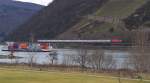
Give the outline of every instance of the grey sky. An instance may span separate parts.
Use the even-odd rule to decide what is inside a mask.
[[[15,0],[13,1],[18,1],[29,2],[38,4],[47,6],[51,1],[52,3],[52,0]]]

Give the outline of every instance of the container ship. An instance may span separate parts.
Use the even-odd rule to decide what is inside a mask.
[[[21,52],[49,52],[53,51],[53,47],[48,43],[27,43],[25,42],[21,43],[15,42],[6,42],[6,44],[3,48],[2,51],[8,51]]]

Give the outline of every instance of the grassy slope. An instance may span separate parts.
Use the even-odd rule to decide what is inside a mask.
[[[124,17],[128,16],[132,13],[138,8],[146,2],[146,0],[110,0],[109,2],[105,4],[105,6],[100,9],[97,13],[98,16],[105,16],[120,17]]]
[[[105,5],[93,14],[99,17],[103,17],[106,16],[106,17],[108,16],[116,19],[117,18],[124,18],[128,16],[133,13],[136,9],[143,5],[146,1],[147,0],[112,0],[108,1],[108,2],[104,4]],[[108,36],[109,38],[111,33],[109,33],[110,28],[114,27],[114,28],[116,32],[120,32],[120,30],[125,30],[124,25],[121,23],[120,22],[118,26],[118,23],[114,22],[110,23],[106,23],[99,25],[95,26],[97,27],[90,25],[92,26],[82,27],[85,25],[89,22],[92,22],[91,21],[91,20],[89,21],[86,18],[82,20],[76,25],[75,26],[75,27],[70,29],[64,33],[62,34],[61,34],[60,38],[69,38],[67,39],[74,37],[74,38],[77,37],[73,34],[77,34],[81,32],[82,32],[81,34],[83,37],[83,39],[87,37],[89,38],[93,38],[98,35],[100,36],[104,34],[108,34],[110,35]],[[104,37],[99,37],[96,39],[102,38]],[[76,33],[73,32],[76,31]],[[70,36],[72,37],[67,37]],[[87,21],[85,21],[86,19]]]
[[[107,78],[103,78],[91,76],[88,76],[84,74],[66,74],[58,72],[49,73],[47,72],[42,72],[28,71],[18,70],[20,71],[12,70],[14,71],[6,70],[0,70],[1,74],[0,72],[0,83],[118,83],[118,80],[117,79]],[[122,80],[123,83],[149,83],[147,82],[131,81],[127,80]]]

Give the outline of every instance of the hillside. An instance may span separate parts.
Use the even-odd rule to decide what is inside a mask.
[[[140,8],[138,9],[132,14],[125,19],[124,20],[127,28],[131,30],[133,30],[137,29],[142,26],[148,28],[149,30],[150,24],[150,1],[147,2],[147,3]]]
[[[125,18],[125,17],[130,15],[132,13],[138,8],[146,2],[146,0],[110,0],[109,2],[104,5],[106,6],[102,6],[104,7],[100,9],[97,13],[98,16],[108,16],[121,18]]]
[[[22,27],[16,30],[11,34],[9,34],[14,36],[8,39],[19,40],[28,40],[30,36],[31,32],[35,37],[37,39],[49,39],[53,38],[60,39],[106,39],[110,38],[113,34],[123,34],[124,32],[129,30],[126,23],[124,23],[124,19],[128,18],[131,15],[137,10],[145,5],[147,1],[145,0],[76,0],[55,0],[54,2],[47,7],[41,11],[30,20],[26,23],[21,26]]]
[[[96,39],[110,39],[112,35],[124,35],[124,32],[127,31],[128,31],[123,20],[133,13],[139,8],[147,2],[144,0],[110,0],[101,8],[98,9],[100,10],[95,11],[95,13],[91,15],[87,16],[70,29],[62,34],[61,34],[56,38],[63,39]]]
[[[34,14],[39,11],[42,7],[42,6],[34,4],[28,3],[19,2],[10,0],[0,0],[0,33],[7,34],[13,30],[15,29],[26,21]]]
[[[106,2],[108,0],[54,0],[50,5],[41,11],[36,15],[29,21],[21,26],[22,27],[14,31],[14,33],[10,34],[14,36],[10,38],[21,40],[19,39],[22,39],[27,40],[29,37],[32,32],[34,34],[36,38],[43,39],[55,38],[56,36],[64,32],[73,26],[77,23],[85,16],[94,12],[102,6],[102,4]],[[22,35],[23,34],[25,35]]]

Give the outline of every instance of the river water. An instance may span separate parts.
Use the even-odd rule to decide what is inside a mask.
[[[48,64],[50,61],[48,57],[49,57],[49,53],[37,52],[15,52],[14,55],[19,57],[23,57],[22,58],[14,59],[10,59],[6,58],[0,59],[0,63],[17,63],[15,62],[20,63],[28,63],[32,55],[33,57],[34,55],[34,59],[33,61],[38,64]],[[111,61],[112,60],[116,62],[111,64],[115,64],[115,67],[119,68],[123,68],[125,63],[126,63],[130,62],[128,61],[128,57],[129,53],[124,51],[116,50],[115,51],[109,50],[104,50],[104,55],[107,56],[106,59],[109,55],[110,56],[112,57]],[[69,57],[73,57],[79,55],[79,49],[56,49],[58,56],[57,64],[76,64],[76,63],[72,61],[74,60]],[[3,47],[1,44],[0,49],[0,55],[7,56],[9,53],[10,55],[10,52],[2,51],[1,50]],[[88,50],[88,52],[87,50],[88,54],[92,54],[93,50]],[[67,63],[65,59],[67,58],[67,60],[68,58]]]

